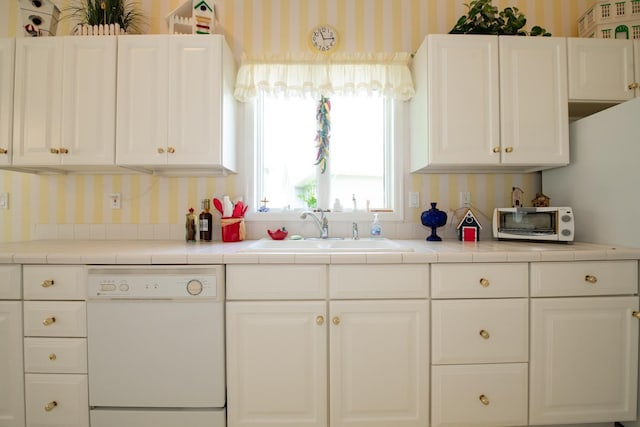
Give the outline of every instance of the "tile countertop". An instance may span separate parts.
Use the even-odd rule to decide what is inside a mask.
[[[293,263],[336,264],[427,263],[564,261],[640,259],[640,249],[614,247],[587,243],[562,244],[554,243],[483,241],[474,243],[454,241],[430,242],[423,240],[395,240],[400,244],[412,248],[414,252],[400,252],[300,253],[244,253],[240,251],[256,241],[248,241],[233,243],[189,243],[177,241],[159,241],[155,240],[121,241],[38,240],[0,244],[0,264],[199,264],[289,264]]]

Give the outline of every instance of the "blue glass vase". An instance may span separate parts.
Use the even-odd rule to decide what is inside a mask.
[[[442,241],[442,238],[435,233],[437,228],[445,225],[447,221],[447,213],[436,208],[437,202],[431,202],[431,209],[430,209],[421,213],[421,221],[424,226],[431,228],[431,235],[426,238],[427,241]]]

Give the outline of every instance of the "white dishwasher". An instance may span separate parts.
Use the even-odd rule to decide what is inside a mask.
[[[201,265],[197,266],[159,266],[89,267],[88,274],[87,312],[89,398],[91,427],[224,427],[226,423],[225,402],[224,295],[224,267],[219,265]]]

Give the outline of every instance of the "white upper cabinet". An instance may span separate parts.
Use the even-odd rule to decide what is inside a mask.
[[[640,90],[636,87],[640,81],[640,68],[636,65],[634,70],[634,40],[610,39],[578,38],[568,38],[569,74],[569,101],[618,102],[628,100],[640,94]],[[635,49],[638,53],[640,42],[635,41]],[[637,64],[639,59],[635,59]]]
[[[116,67],[116,38],[104,37],[70,37],[65,40],[64,52],[63,79],[62,138],[61,147],[69,151],[60,158],[63,164],[86,165],[113,165],[115,160],[115,119]]]
[[[566,41],[562,38],[540,37],[507,37],[499,37],[500,54],[501,136],[501,163],[505,165],[528,165],[553,166],[569,164],[569,148]]]
[[[54,37],[48,38],[17,38],[16,45],[13,158],[13,164],[27,166],[52,166],[77,170],[83,167],[93,168],[98,165],[113,166],[115,158],[115,75],[116,39],[112,37]]]
[[[63,44],[62,39],[55,37],[46,37],[42,38],[16,38],[14,113],[13,163],[17,165],[52,165],[60,163],[61,115]],[[59,153],[51,153],[57,149]]]
[[[493,166],[498,164],[500,154],[492,151],[499,146],[499,106],[498,37],[484,36],[429,35],[414,57],[413,72],[416,93],[411,102],[411,170],[416,171],[430,167],[438,169],[471,164]]]
[[[135,36],[119,37],[118,47],[117,90],[117,163],[126,164],[166,164],[168,104],[168,36],[148,36]]]
[[[542,38],[453,35],[429,35],[416,54],[414,60],[413,71],[416,94],[411,103],[411,171],[476,170],[516,170],[529,171],[567,164],[569,160],[568,147],[568,117],[566,87],[566,41],[562,38]]]
[[[15,41],[11,38],[0,38],[0,165],[7,165],[11,163],[12,119],[13,121],[13,97],[14,75],[14,61]]]
[[[222,36],[155,36],[120,36],[118,54],[117,164],[149,170],[166,171],[188,168],[203,173],[235,171],[235,102],[232,97],[235,80],[235,62]]]

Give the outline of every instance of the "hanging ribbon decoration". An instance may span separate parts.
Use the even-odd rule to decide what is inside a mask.
[[[317,150],[316,162],[315,165],[320,165],[321,169],[321,173],[324,173],[326,169],[326,164],[329,154],[330,131],[331,129],[330,112],[331,108],[330,99],[321,95],[320,101],[318,103],[316,116],[317,124],[317,134],[315,138]]]

